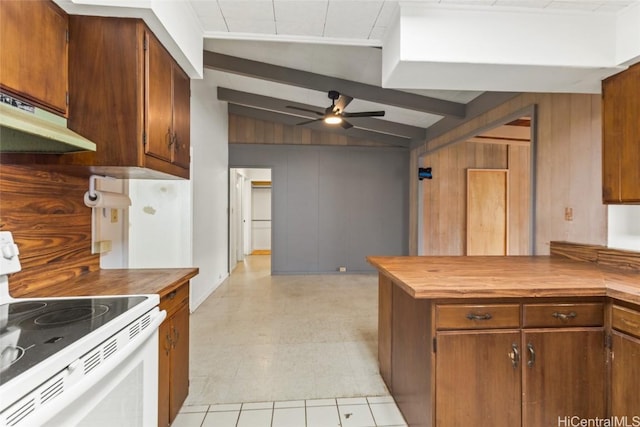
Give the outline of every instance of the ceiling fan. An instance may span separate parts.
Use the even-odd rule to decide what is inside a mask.
[[[331,105],[326,108],[324,112],[293,106],[286,106],[288,108],[313,113],[321,117],[299,123],[296,125],[304,125],[318,121],[322,121],[327,124],[340,124],[345,130],[354,126],[346,120],[346,118],[369,117],[381,117],[385,115],[385,111],[379,111],[357,112],[350,113],[343,111],[346,107],[354,98],[345,95],[341,95],[338,91],[332,90],[328,92],[328,96],[332,101]]]

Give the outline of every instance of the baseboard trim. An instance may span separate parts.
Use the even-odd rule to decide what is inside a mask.
[[[228,279],[229,275],[227,272],[223,277],[216,282],[209,286],[207,288],[198,300],[195,300],[192,296],[190,299],[190,312],[193,313],[224,281]]]

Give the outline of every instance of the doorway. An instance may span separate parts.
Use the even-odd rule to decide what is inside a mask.
[[[272,173],[271,168],[230,168],[229,209],[229,269],[230,273],[250,255],[256,255],[271,256],[271,237],[272,233],[271,220],[272,209],[271,205]]]
[[[419,182],[418,223],[418,255],[479,255],[484,254],[531,255],[535,253],[535,135],[535,107],[531,106],[479,129],[465,137],[442,146],[421,156],[419,167],[431,168],[432,179],[425,179]],[[491,178],[492,192],[487,194],[487,183],[480,179],[469,179],[469,173]],[[492,226],[487,228],[483,222],[483,218],[491,218]],[[486,247],[489,241],[495,242],[497,247]],[[492,233],[488,240],[486,233]]]

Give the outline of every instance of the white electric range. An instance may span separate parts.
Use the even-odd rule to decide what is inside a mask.
[[[157,425],[158,337],[157,329],[167,314],[158,309],[159,295],[98,296],[94,297],[13,299],[9,294],[9,275],[20,270],[19,252],[9,232],[0,232],[0,425],[15,426],[134,426],[139,427]]]

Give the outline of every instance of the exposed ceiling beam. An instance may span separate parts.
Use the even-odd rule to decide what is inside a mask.
[[[355,98],[369,101],[432,114],[460,119],[466,116],[466,105],[464,104],[390,89],[386,89],[371,85],[294,69],[246,59],[222,54],[205,50],[203,54],[203,62],[204,68],[212,69],[310,89],[327,92],[332,89]]]
[[[242,105],[287,114],[298,117],[298,123],[300,118],[315,119],[319,117],[311,113],[307,113],[303,111],[287,108],[290,106],[307,109],[316,110],[321,113],[325,108],[306,104],[270,97],[239,91],[222,87],[218,87],[217,94],[219,100],[228,102],[232,104]],[[355,128],[411,139],[419,139],[424,140],[427,130],[423,128],[380,119],[364,117],[362,118],[350,118],[349,122],[353,124]]]
[[[467,104],[467,116],[463,119],[451,117],[446,117],[428,128],[426,141],[428,145],[434,139],[444,134],[486,112],[493,109],[513,98],[518,96],[522,93],[514,92],[485,92]],[[441,147],[433,147],[429,146],[429,152],[439,149]],[[422,144],[418,142],[414,142],[412,149]],[[469,135],[470,138],[475,135]]]
[[[409,148],[411,142],[409,139],[355,128],[345,130],[340,127],[335,128],[324,125],[318,122],[305,125],[306,128],[322,132],[335,133],[350,137],[383,143],[386,145],[405,148]],[[241,105],[229,104],[228,109],[228,113],[252,118],[260,120],[281,123],[290,126],[296,126],[300,121],[300,117],[280,113]]]

